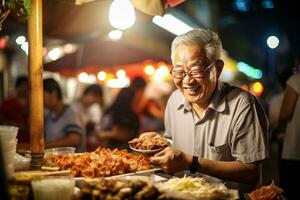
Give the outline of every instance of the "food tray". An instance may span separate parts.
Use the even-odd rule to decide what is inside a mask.
[[[107,178],[121,178],[129,176],[139,175],[144,176],[149,176],[154,173],[163,170],[160,168],[155,168],[151,169],[140,171],[128,173],[117,175],[104,177]],[[96,180],[100,178],[104,178],[102,177],[91,178],[79,177],[75,177],[76,182],[77,181],[88,180]]]

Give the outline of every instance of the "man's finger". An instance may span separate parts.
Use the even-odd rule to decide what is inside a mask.
[[[160,157],[164,155],[165,155],[167,150],[165,149],[162,150],[157,153],[152,156],[154,157]]]
[[[164,156],[154,157],[152,157],[150,158],[150,162],[153,164],[160,165],[165,164],[167,162],[167,158],[166,155],[162,155]]]

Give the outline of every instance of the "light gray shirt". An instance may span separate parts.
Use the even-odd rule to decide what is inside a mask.
[[[81,145],[75,148],[77,152],[82,152],[84,147],[83,145],[85,142],[83,131],[81,127],[80,121],[78,117],[73,110],[69,106],[65,106],[63,111],[57,116],[54,116],[52,112],[46,111],[45,114],[45,138],[46,142],[54,141],[60,139],[66,138],[70,133],[75,133],[81,136]]]
[[[263,160],[269,157],[267,131],[268,133],[268,121],[265,113],[261,105],[258,101],[255,96],[241,89],[219,81],[210,103],[203,116],[200,119],[179,90],[173,92],[168,101],[165,114],[165,120],[166,136],[172,138],[174,146],[178,148],[187,154],[196,156],[212,160],[227,161],[240,161],[244,163],[250,163]]]

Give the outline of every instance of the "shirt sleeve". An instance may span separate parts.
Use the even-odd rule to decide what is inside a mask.
[[[72,109],[69,108],[67,117],[65,119],[67,123],[66,124],[64,128],[64,132],[66,136],[72,133],[75,133],[80,135],[81,137],[83,134],[83,130],[81,126],[81,122],[80,122],[79,118]]]
[[[292,76],[288,79],[287,84],[288,85],[292,88],[299,94],[300,94],[300,73],[296,74]]]
[[[268,126],[269,124],[265,113],[262,107],[256,98],[253,102],[248,103],[241,107],[240,111],[233,123],[233,136],[231,139],[231,150],[232,155],[235,159],[240,161],[244,163],[250,163],[263,160],[269,158],[268,143]]]

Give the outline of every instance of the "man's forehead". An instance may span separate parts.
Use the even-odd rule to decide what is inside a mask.
[[[205,56],[205,53],[202,47],[198,45],[180,45],[175,49],[174,56],[174,61],[179,61],[184,60],[190,62],[204,62],[202,61]]]
[[[178,65],[186,65],[190,66],[197,65],[201,65],[205,62],[199,57],[189,60],[185,60],[175,59],[173,63],[175,66]]]

